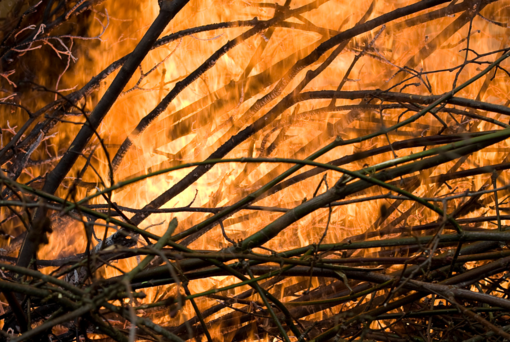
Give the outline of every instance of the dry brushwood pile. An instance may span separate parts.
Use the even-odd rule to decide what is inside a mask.
[[[0,341],[280,341],[510,341],[510,124],[510,0],[158,0],[1,0],[0,5],[0,224]]]

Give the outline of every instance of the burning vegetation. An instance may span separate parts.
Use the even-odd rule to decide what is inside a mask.
[[[280,0],[268,2],[204,0],[1,0],[0,5],[0,139],[0,317],[2,341],[252,341],[510,341],[509,234],[510,105],[510,0]]]

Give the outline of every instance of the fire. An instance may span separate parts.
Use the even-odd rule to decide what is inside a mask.
[[[245,129],[250,128],[286,98],[332,55],[336,45],[295,75],[278,91],[278,82],[292,66],[330,38],[417,1],[362,1],[321,1],[320,6],[248,37],[215,61],[214,65],[183,89],[154,121],[140,132],[135,128],[162,100],[216,52],[245,33],[254,24],[241,24],[184,35],[150,51],[96,131],[106,147],[106,154],[96,135],[92,137],[87,154],[94,152],[86,173],[79,175],[88,161],[81,157],[55,195],[76,202],[112,185],[109,170],[114,167],[114,182],[120,182],[191,162],[205,160]],[[305,85],[301,92],[320,94],[314,99],[296,102],[219,158],[306,158],[337,139],[348,141],[394,126],[430,104],[421,101],[419,109],[404,101],[373,101],[379,90],[425,97],[439,96],[470,80],[506,51],[491,54],[471,64],[467,60],[508,46],[508,28],[499,21],[508,17],[508,1],[464,1],[435,7],[377,25],[364,33],[355,35],[319,75]],[[337,200],[353,203],[322,207],[292,223],[254,252],[264,256],[318,244],[333,244],[408,236],[424,236],[421,232],[406,229],[441,220],[441,214],[394,193],[390,199],[389,190],[375,186]],[[134,224],[140,228],[162,237],[174,217],[180,222],[174,234],[182,234],[219,211],[203,212],[197,208],[228,208],[291,168],[289,163],[251,163],[231,162],[214,165],[202,176],[153,211],[161,210]],[[96,39],[76,43],[77,62],[68,57],[71,70],[63,73],[57,89],[73,89],[62,94],[72,94],[121,57],[132,52],[160,11],[157,1],[106,1],[89,13],[86,36]],[[247,239],[297,207],[329,191],[341,179],[342,173],[331,170],[308,175],[313,168],[307,165],[285,179],[302,179],[249,203],[257,210],[237,210],[202,235],[184,240],[193,251],[225,251],[235,243]],[[395,131],[356,143],[337,146],[314,160],[323,164],[401,141],[445,134],[488,132],[502,127],[470,117],[470,113],[506,123],[503,114],[448,104]],[[494,185],[487,173],[437,183],[438,176],[505,162],[510,148],[506,140],[472,153],[460,163],[458,159],[387,181],[420,197],[437,199],[466,192],[492,189]],[[192,28],[215,23],[273,19],[289,2],[213,1],[193,1],[184,7],[165,29],[161,37]],[[111,192],[111,199],[130,220],[155,199],[201,168],[197,166],[149,177]],[[140,306],[186,295],[184,285],[192,295],[238,283],[237,277],[222,274],[182,283],[144,288],[145,298],[123,301]],[[88,247],[85,225],[79,221],[55,226],[48,244],[41,247],[37,255],[40,260],[53,260],[82,253]],[[509,93],[506,70],[490,73],[462,89],[454,96],[506,106]],[[387,150],[334,164],[353,172],[439,145],[430,143]],[[192,301],[187,301],[180,307],[147,308],[140,312],[162,326],[176,328],[196,316]],[[48,159],[48,155],[62,156],[82,126],[66,123],[32,156],[32,160]],[[280,281],[275,296],[284,303],[327,283],[322,278],[297,276]],[[220,324],[211,325],[210,333],[215,340],[232,340],[239,324],[252,324],[256,321],[241,322],[242,315],[227,307],[205,318],[207,323],[229,318],[233,328],[225,332]],[[99,275],[110,280],[135,268],[145,256],[132,256],[101,267]],[[494,192],[473,201],[473,206],[458,218],[469,219],[495,213]],[[111,72],[92,93],[79,101],[79,106],[90,112],[107,91],[117,72]],[[103,220],[92,222],[94,247],[119,228]],[[328,319],[354,306],[352,302],[328,312],[321,310],[299,317],[304,323]],[[436,206],[451,215],[470,199],[460,196],[447,202],[435,201]],[[47,173],[54,165],[33,165],[18,180],[23,183]],[[389,255],[386,248],[376,247],[345,252],[355,258]],[[324,92],[337,90],[342,80],[341,92],[373,91],[357,98],[324,96]],[[223,301],[217,298],[200,297],[195,302],[202,311]],[[467,230],[494,229],[494,225],[487,221],[466,223]],[[109,202],[101,195],[84,204],[103,210]],[[246,285],[219,294],[228,299],[251,289]],[[132,144],[116,165],[112,161],[128,137]],[[270,339],[247,329],[243,339]],[[500,172],[496,183],[499,187],[509,182],[507,172]],[[294,0],[290,5],[290,10],[310,4],[310,0]],[[20,226],[6,222],[8,234],[20,234]],[[448,5],[452,13],[426,19]],[[24,123],[9,116],[9,124],[20,128]],[[264,300],[257,294],[250,297],[255,306]],[[391,265],[385,274],[402,269],[401,265]],[[140,237],[135,245],[143,249],[148,244]],[[40,270],[48,275],[58,267],[46,267]],[[340,253],[328,252],[326,258],[338,258]],[[507,189],[497,192],[500,200],[507,195]],[[400,228],[383,236],[376,232]],[[67,121],[84,122],[79,115]],[[274,335],[279,332],[268,323],[267,327]],[[403,256],[414,256],[416,251],[411,249]],[[3,128],[2,137],[13,136]],[[72,199],[67,197],[71,186],[74,190]],[[4,209],[0,216],[3,220],[9,213]],[[0,122],[7,128],[7,116]],[[167,264],[160,260],[154,267]],[[352,107],[361,103],[364,109]],[[380,197],[365,201],[361,198]],[[400,200],[398,208],[391,207]]]

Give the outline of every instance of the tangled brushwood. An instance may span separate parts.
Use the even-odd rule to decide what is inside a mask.
[[[247,0],[0,0],[0,169],[0,337],[2,341],[279,341],[510,341],[510,204],[510,97],[510,0],[272,0],[258,2]]]

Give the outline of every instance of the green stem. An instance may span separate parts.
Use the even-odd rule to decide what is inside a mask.
[[[161,250],[165,246],[175,230],[178,224],[177,220],[175,217],[169,224],[168,228],[164,235],[158,240],[156,244],[151,247],[157,250]],[[130,281],[140,272],[145,269],[146,266],[153,260],[156,255],[154,254],[150,254],[145,257],[136,267],[124,276],[126,280]]]
[[[383,247],[390,247],[412,245],[426,245],[436,237],[430,234],[430,236],[412,237],[399,238],[380,240],[375,240],[352,242],[329,244],[322,244],[318,247],[318,251],[335,251],[359,249]],[[507,232],[501,232],[465,232],[461,234],[451,234],[439,235],[438,238],[440,243],[452,243],[460,241],[466,242],[487,241],[499,241],[503,242],[510,241],[510,234]],[[281,253],[289,257],[302,254],[306,250],[307,246]]]
[[[0,269],[4,270],[5,269],[14,272],[18,274],[26,275],[31,277],[41,279],[42,281],[52,283],[65,289],[79,296],[84,296],[86,292],[74,286],[69,283],[64,281],[42,273],[37,271],[22,267],[15,266],[10,264],[0,263]]]
[[[262,300],[270,314],[277,326],[283,338],[286,342],[290,342],[290,340],[285,330],[281,324],[279,320],[271,306],[266,297],[264,294],[265,291],[263,290],[257,282],[253,283],[255,289],[259,294]],[[253,274],[249,269],[248,267],[248,271],[249,275],[253,278]],[[300,337],[299,333],[296,337]]]
[[[346,301],[355,299],[377,291],[391,284],[394,280],[390,280],[376,286],[366,290],[362,291],[346,296],[328,299],[315,301],[301,302],[295,301],[297,302],[286,302],[285,305],[290,306],[300,306],[317,305],[330,304],[341,303]]]
[[[172,333],[166,329],[157,324],[156,324],[149,319],[143,318],[136,316],[136,321],[134,322],[131,321],[131,315],[124,310],[124,308],[120,308],[107,302],[102,303],[105,308],[122,316],[133,324],[138,325],[142,325],[146,326],[154,331],[159,334],[165,337],[171,341],[178,342],[185,342],[176,335]]]
[[[28,192],[49,200],[62,204],[67,205],[66,212],[77,207],[83,212],[104,220],[108,219],[113,223],[141,235],[158,241],[160,237],[128,223],[112,218],[105,214],[100,213],[80,205],[79,204],[98,195],[124,186],[146,178],[158,175],[163,173],[200,165],[239,162],[248,162],[259,163],[263,162],[272,163],[289,163],[314,166],[343,173],[383,187],[401,194],[420,203],[436,212],[443,217],[443,211],[426,201],[412,194],[377,179],[361,174],[355,171],[351,171],[328,164],[320,163],[309,160],[305,160],[281,158],[235,158],[233,159],[225,159],[211,160],[186,164],[162,170],[119,183],[111,188],[103,190],[76,203],[70,202],[53,195],[47,193],[13,181],[5,177],[1,177],[4,182],[14,185]],[[453,148],[458,148],[470,144],[475,144],[497,139],[501,139],[510,135],[510,129],[506,129],[494,133],[451,144],[435,149],[431,149],[433,154],[450,151]],[[234,205],[215,215],[213,217],[222,214],[226,215],[248,203],[278,183],[277,178],[256,191]],[[415,159],[418,159],[428,155],[429,151],[425,151],[403,158],[399,158],[394,161],[392,166]],[[324,152],[331,149],[338,144],[339,140],[320,150]],[[186,237],[181,233],[172,237],[171,240],[175,241]],[[460,227],[454,219],[449,217],[448,219],[460,232]],[[194,231],[196,231],[210,220],[205,220],[202,224],[198,225]],[[187,235],[191,234],[193,232],[188,232]],[[384,166],[388,167],[389,163]]]
[[[78,317],[80,317],[86,314],[93,308],[92,305],[86,305],[73,311],[58,317],[53,320],[47,321],[31,330],[30,330],[18,337],[10,340],[14,342],[28,341],[33,337],[45,331],[50,329],[56,325],[61,324],[67,321],[72,320]]]
[[[193,298],[190,298],[191,294],[188,287],[186,283],[188,279],[185,279],[185,280],[182,284],[186,294],[186,299],[189,299],[193,307],[204,332],[208,341],[208,342],[212,342],[213,340],[210,334],[202,314]]]
[[[326,153],[337,146],[346,145],[347,141],[337,140],[315,153],[305,160],[286,158],[241,158],[219,159],[212,159],[205,161],[188,163],[168,168],[163,169],[124,181],[118,183],[110,187],[86,197],[76,203],[69,202],[65,212],[67,212],[78,207],[82,209],[81,205],[96,197],[106,194],[123,187],[137,182],[146,179],[170,172],[193,167],[204,165],[238,162],[245,163],[287,163],[298,164],[277,177],[257,191],[251,194],[244,199],[215,215],[211,219],[225,216],[245,204],[247,198],[252,200],[278,183],[305,165],[314,166],[347,174],[353,178],[359,178],[368,181],[369,177],[362,177],[368,174],[393,166],[441,153],[465,146],[500,138],[510,136],[510,128],[498,131],[497,132],[453,143],[440,147],[434,148],[418,153],[384,162],[379,164],[356,171],[351,171],[328,164],[315,162],[313,160]],[[175,241],[183,238],[182,233],[171,238]],[[49,195],[54,198],[47,198],[63,204],[58,197]],[[212,222],[209,218],[200,224],[204,226]],[[36,190],[36,194],[46,197],[42,191]],[[199,230],[198,225],[196,230]]]
[[[416,317],[428,317],[432,315],[440,315],[457,314],[460,312],[456,307],[452,309],[441,309],[421,311],[413,312],[409,312],[395,313],[385,314],[378,316],[378,319],[384,320],[387,319],[394,319]],[[470,310],[474,312],[492,312],[505,311],[508,309],[497,307],[491,307],[487,308],[479,307],[469,307]]]

